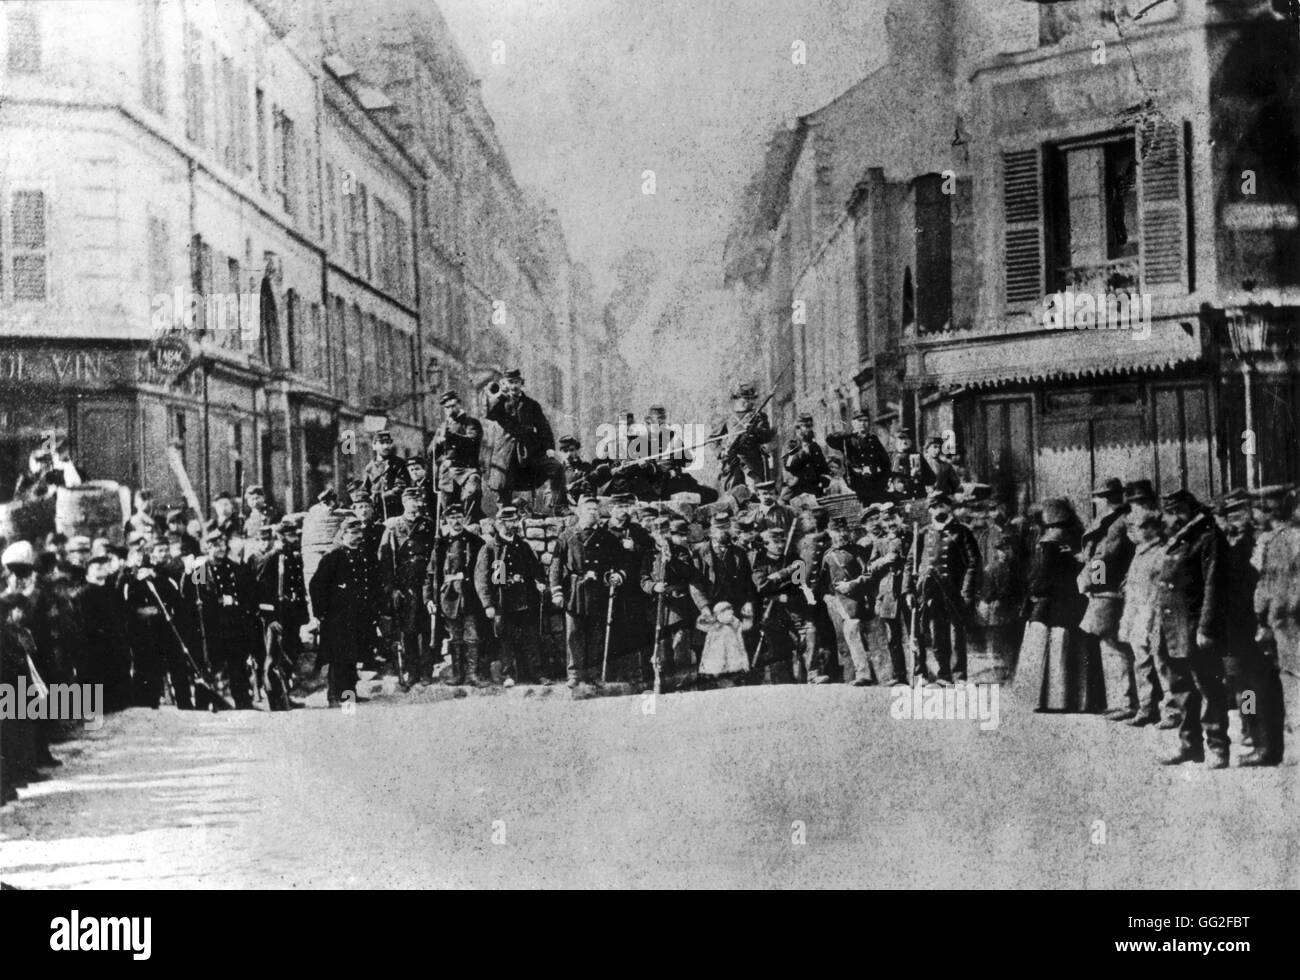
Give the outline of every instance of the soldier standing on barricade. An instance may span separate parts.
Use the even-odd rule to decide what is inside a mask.
[[[391,433],[384,429],[374,435],[374,448],[376,456],[363,470],[360,487],[371,500],[375,517],[381,523],[401,512],[401,491],[411,484],[405,460],[398,456]]]
[[[719,453],[722,487],[725,492],[739,486],[751,486],[756,482],[768,479],[770,466],[767,449],[775,434],[766,412],[756,411],[757,397],[753,385],[743,384],[732,391],[732,416],[715,429],[709,438],[710,442],[731,436]]]
[[[411,486],[404,489],[402,495],[403,514],[389,520],[384,529],[378,556],[379,572],[403,653],[400,683],[408,686],[432,668],[430,649],[432,620],[426,612],[424,586],[436,537],[434,522],[425,511],[425,495],[419,487]]]
[[[576,523],[560,535],[548,573],[552,602],[566,612],[566,664],[569,687],[576,687],[581,683],[600,683],[611,587],[622,587],[625,583],[620,567],[623,550],[618,539],[600,522],[598,502],[593,495],[579,499]]]
[[[871,420],[870,413],[864,409],[855,413],[852,419],[852,431],[847,433],[840,432],[828,434],[826,438],[827,445],[841,453],[843,457],[847,482],[862,504],[883,501],[886,481],[891,469],[889,456],[877,437],[869,431]]]
[[[532,684],[540,681],[541,659],[538,630],[538,605],[547,590],[545,570],[534,551],[520,533],[520,518],[518,508],[507,506],[500,509],[495,517],[496,535],[480,549],[474,568],[474,584],[483,611],[499,644],[503,686],[512,687],[517,680]]]
[[[1225,598],[1227,563],[1225,538],[1196,497],[1184,488],[1165,495],[1162,502],[1170,536],[1164,550],[1159,589],[1158,642],[1166,657],[1170,674],[1170,693],[1179,708],[1182,720],[1179,730],[1180,750],[1161,764],[1176,765],[1188,762],[1203,762],[1211,769],[1227,768],[1229,762],[1228,707],[1224,678]]]
[[[302,557],[300,550],[301,518],[295,516],[282,518],[274,527],[275,544],[254,559],[250,567],[254,576],[258,612],[261,623],[264,659],[263,669],[268,685],[268,703],[272,712],[301,706],[288,698],[301,651],[300,628],[310,620],[304,581]]]
[[[821,495],[829,478],[829,468],[823,450],[814,437],[814,421],[810,414],[804,413],[799,416],[794,437],[789,442],[782,461],[786,476],[786,483],[781,493],[782,500],[788,501],[797,495],[808,494],[815,497]]]
[[[340,544],[323,556],[310,583],[311,606],[320,622],[320,661],[329,667],[327,699],[331,707],[341,706],[345,700],[356,701],[357,664],[368,652],[375,631],[377,603],[380,591],[377,560],[363,551],[364,524],[359,517],[351,516],[344,519],[339,530]]]
[[[480,621],[482,610],[474,584],[475,565],[484,541],[467,529],[464,512],[460,504],[448,503],[445,508],[442,531],[431,554],[424,583],[424,597],[429,615],[437,612],[446,629],[453,668],[452,685],[480,686],[484,681],[481,671]]]
[[[519,369],[507,371],[495,389],[489,388],[486,418],[501,427],[493,443],[488,486],[494,491],[499,507],[510,504],[512,496],[518,490],[533,491],[544,483],[549,486],[552,510],[560,513],[568,504],[563,465],[554,457],[555,441],[551,427],[539,403],[524,393],[524,380]]]
[[[430,448],[430,455],[434,462],[440,506],[448,502],[456,502],[462,506],[468,522],[475,523],[481,519],[482,480],[480,470],[480,454],[483,438],[483,428],[481,422],[467,413],[457,393],[449,390],[441,396],[440,402],[446,414],[444,422],[435,435]]]
[[[607,461],[590,461],[582,458],[580,450],[580,441],[572,435],[566,435],[559,440],[559,448],[563,456],[564,476],[570,498],[576,500],[585,494],[595,495],[612,479],[612,468]]]
[[[208,664],[214,672],[225,671],[235,708],[251,709],[253,705],[249,661],[258,648],[256,606],[252,575],[247,567],[229,559],[229,543],[220,526],[215,521],[209,523],[202,538],[206,552],[182,582],[181,599],[193,609],[200,647]]]

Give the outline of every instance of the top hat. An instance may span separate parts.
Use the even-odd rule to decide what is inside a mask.
[[[1091,496],[1095,498],[1103,498],[1107,499],[1123,497],[1125,490],[1123,483],[1117,477],[1109,477],[1096,486],[1092,492]]]
[[[1139,502],[1154,503],[1156,499],[1155,489],[1149,479],[1140,479],[1127,482],[1123,489],[1125,503]]]

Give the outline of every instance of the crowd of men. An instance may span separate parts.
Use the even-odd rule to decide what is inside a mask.
[[[1103,669],[1099,692],[1079,703],[1116,721],[1178,729],[1181,748],[1167,761],[1227,765],[1229,705],[1241,711],[1244,765],[1275,765],[1283,759],[1284,700],[1293,719],[1300,641],[1300,535],[1292,487],[1230,492],[1211,509],[1183,489],[1158,499],[1149,481],[1110,479],[1096,489],[1100,515],[1086,529],[1063,500],[1029,507],[965,476],[938,439],[914,453],[907,431],[886,451],[861,411],[847,429],[818,442],[811,417],[802,415],[781,456],[783,481],[772,480],[775,431],[750,387],[735,391],[732,416],[711,435],[721,466],[721,487],[702,487],[692,478],[690,449],[668,437],[654,455],[585,460],[575,436],[556,440],[542,411],[512,370],[489,393],[486,415],[500,430],[489,454],[482,454],[484,427],[451,391],[442,397],[445,417],[424,457],[400,457],[388,433],[375,435],[376,456],[341,499],[327,488],[305,520],[338,519],[337,537],[306,583],[301,545],[305,515],[278,515],[257,485],[237,499],[218,493],[206,523],[184,506],[157,515],[151,492],[138,490],[124,545],[78,537],[4,543],[0,627],[4,681],[102,683],[107,711],[170,702],[184,710],[299,708],[293,694],[304,682],[303,639],[316,640],[315,672],[326,671],[329,706],[355,700],[359,665],[393,672],[403,687],[440,680],[452,686],[554,682],[598,686],[615,680],[656,690],[762,683],[963,685],[972,646],[1012,673],[1028,622],[1048,625],[1094,646]],[[59,762],[50,751],[58,723],[5,721],[0,779],[5,797]],[[538,548],[530,534],[545,515],[559,531],[552,547]],[[644,426],[667,428],[667,412],[655,405]]]

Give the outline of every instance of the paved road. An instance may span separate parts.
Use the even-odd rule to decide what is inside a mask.
[[[68,764],[0,812],[0,879],[29,887],[773,886],[1300,887],[1296,764],[1270,770],[1160,769],[1150,763],[1174,741],[1169,733],[1132,729],[1093,717],[1028,715],[1002,691],[999,728],[980,732],[977,721],[895,720],[889,690],[822,686],[753,688],[661,696],[648,714],[640,696],[571,701],[562,689],[434,702],[376,700],[348,714],[322,709],[275,715],[253,712],[206,715],[132,710],[60,749]]]

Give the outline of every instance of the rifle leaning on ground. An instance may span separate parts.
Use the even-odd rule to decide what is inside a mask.
[[[220,694],[217,682],[208,670],[202,668],[194,659],[152,581],[143,580],[148,592],[162,613],[178,644],[192,675],[196,691],[204,691],[212,707],[217,710],[233,710],[234,706]],[[201,593],[196,589],[199,623],[205,649],[204,657],[206,661],[206,634],[203,623]]]
[[[615,599],[618,587],[611,579],[613,572],[606,572],[605,581],[608,588],[608,595],[606,625],[602,665],[602,683],[607,682],[607,670],[614,612]]]

